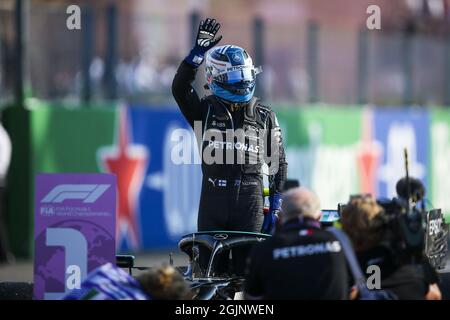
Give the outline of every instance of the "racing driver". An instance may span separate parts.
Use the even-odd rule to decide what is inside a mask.
[[[262,104],[258,98],[254,96],[256,75],[262,70],[255,67],[247,51],[240,47],[233,45],[215,46],[223,37],[216,35],[221,25],[214,20],[209,18],[200,22],[194,47],[180,65],[174,78],[172,86],[173,95],[182,113],[196,134],[202,161],[202,189],[198,217],[198,231],[225,230],[272,233],[277,221],[277,214],[281,207],[281,197],[287,172],[287,166],[280,128],[275,114],[270,108]],[[206,86],[212,94],[200,99],[192,85],[199,68],[205,60]],[[270,205],[269,214],[263,215],[263,177],[262,166],[264,162],[268,167],[270,195]]]

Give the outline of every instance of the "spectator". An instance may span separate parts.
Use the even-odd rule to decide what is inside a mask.
[[[162,300],[179,300],[191,298],[188,288],[181,274],[172,267],[166,265],[153,271],[145,272],[138,276],[136,279],[140,284],[144,291],[148,293],[153,299]]]
[[[419,299],[441,299],[441,294],[437,284],[438,280],[436,272],[426,260],[422,264],[399,263],[387,239],[387,217],[382,207],[378,205],[375,199],[369,196],[352,197],[352,198],[343,210],[341,219],[343,230],[347,233],[353,244],[355,250],[362,270],[367,270],[368,266],[373,265],[379,266],[381,273],[381,289],[388,290],[396,295],[398,299],[416,300]]]
[[[282,209],[280,220],[281,225],[273,237],[253,247],[248,265],[245,295],[247,299],[348,299],[350,290],[348,271],[345,257],[340,244],[332,233],[320,229],[319,219],[321,214],[319,200],[315,194],[303,187],[288,190],[283,196]]]
[[[181,274],[172,267],[165,265],[161,267],[151,269],[134,278],[121,269],[109,263],[98,268],[88,275],[87,279],[82,282],[81,289],[74,290],[67,295],[63,300],[176,300],[187,299],[191,297],[189,290]]]

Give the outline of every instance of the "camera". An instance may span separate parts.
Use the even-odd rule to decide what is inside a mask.
[[[405,263],[419,263],[425,259],[429,260],[431,265],[437,269],[441,269],[445,268],[448,245],[447,241],[449,228],[445,221],[442,213],[440,209],[435,209],[427,210],[425,204],[425,189],[421,181],[407,176],[399,180],[396,185],[397,197],[390,199],[377,199],[377,203],[384,209],[383,222],[383,227],[385,232],[382,241],[382,245],[390,251],[394,262],[399,265]],[[346,205],[339,204],[338,209],[339,215]],[[364,197],[364,195],[351,196],[350,200],[355,197]]]

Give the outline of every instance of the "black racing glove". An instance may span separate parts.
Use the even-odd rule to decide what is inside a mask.
[[[206,52],[217,44],[222,38],[222,36],[215,37],[217,32],[220,28],[220,24],[216,22],[216,19],[207,18],[206,21],[202,21],[200,22],[196,39],[195,44],[189,55],[185,59],[185,61],[195,67],[200,66],[204,59],[204,56]]]

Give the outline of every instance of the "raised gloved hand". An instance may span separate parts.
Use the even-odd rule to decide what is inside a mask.
[[[199,25],[198,32],[196,38],[195,44],[189,55],[184,60],[193,66],[197,67],[203,62],[205,53],[210,49],[216,45],[222,38],[222,36],[218,36],[216,39],[216,34],[220,28],[220,24],[214,19],[208,18],[204,21],[202,20]]]
[[[270,205],[269,211],[265,216],[261,232],[267,234],[274,234],[275,232],[277,223],[279,218],[279,214],[281,210],[281,207],[282,197],[280,193],[276,193],[269,197]]]

